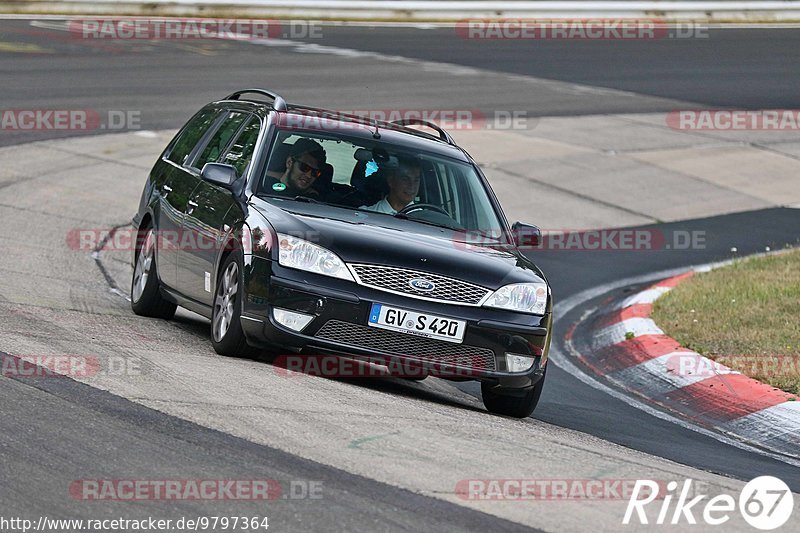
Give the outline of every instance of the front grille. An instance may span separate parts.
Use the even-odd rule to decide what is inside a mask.
[[[355,264],[350,265],[357,275],[359,283],[365,286],[404,294],[414,297],[430,299],[444,302],[471,305],[479,305],[491,290],[456,279],[418,271],[392,267],[373,265]],[[431,291],[421,291],[412,287],[409,282],[416,278],[423,278],[435,284],[435,288]]]
[[[495,360],[493,351],[489,349],[457,344],[401,333],[331,319],[316,333],[315,337],[366,350],[373,350],[390,354],[410,356],[422,360],[453,365],[465,368],[491,371],[495,370]]]

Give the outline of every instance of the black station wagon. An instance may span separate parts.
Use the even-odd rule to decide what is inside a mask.
[[[133,224],[138,231],[131,290],[132,309],[139,315],[171,319],[178,305],[210,318],[212,347],[221,355],[240,355],[251,347],[309,357],[323,357],[389,367],[398,363],[420,371],[416,380],[432,374],[450,380],[480,380],[484,404],[490,412],[525,418],[536,408],[543,386],[552,325],[552,296],[544,274],[520,251],[540,238],[538,227],[517,223],[510,227],[496,198],[476,162],[439,126],[414,119],[392,123],[294,104],[267,90],[249,88],[203,107],[171,141],[149,174]]]

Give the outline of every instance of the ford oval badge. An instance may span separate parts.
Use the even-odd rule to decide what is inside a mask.
[[[414,278],[409,281],[409,285],[414,289],[418,291],[427,292],[432,292],[435,288],[435,284],[427,279],[421,278]]]

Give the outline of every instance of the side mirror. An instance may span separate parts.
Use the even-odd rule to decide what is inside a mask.
[[[540,246],[542,240],[540,228],[534,225],[522,223],[523,222],[515,222],[512,226],[512,234],[515,244],[520,248],[535,248]]]
[[[231,165],[216,163],[206,163],[201,171],[201,178],[206,181],[219,185],[230,190],[232,185],[236,180],[238,176],[235,168]]]

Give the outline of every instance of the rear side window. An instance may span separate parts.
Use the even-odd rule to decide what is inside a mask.
[[[182,166],[197,144],[201,140],[208,129],[212,126],[219,115],[219,111],[213,109],[200,112],[188,123],[170,152],[168,159],[173,162]]]
[[[232,165],[236,170],[238,176],[242,176],[247,168],[252,158],[255,146],[261,126],[260,120],[253,116],[248,123],[242,129],[237,138],[232,144],[220,162],[226,164]]]
[[[249,114],[238,112],[231,112],[216,131],[211,137],[200,155],[192,165],[193,168],[202,169],[205,164],[209,162],[213,163],[218,161]]]

